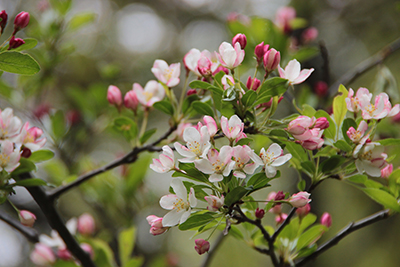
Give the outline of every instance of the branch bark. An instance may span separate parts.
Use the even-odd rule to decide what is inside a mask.
[[[362,228],[387,218],[390,216],[389,209],[383,210],[365,218],[355,222],[351,222],[334,237],[323,244],[312,254],[296,262],[296,267],[302,266],[309,261],[314,259],[327,250],[336,245],[345,237],[351,233]]]
[[[29,240],[29,241],[34,243],[39,242],[39,236],[36,230],[32,228],[24,226],[20,222],[16,220],[12,217],[6,213],[4,213],[0,212],[0,219],[2,220],[8,224],[12,227],[17,230]]]

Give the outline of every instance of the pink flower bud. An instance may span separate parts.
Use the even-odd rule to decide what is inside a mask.
[[[196,239],[195,242],[195,248],[196,252],[200,255],[204,254],[204,253],[209,251],[210,247],[210,243],[207,241],[203,239]]]
[[[243,49],[245,48],[247,43],[247,39],[245,35],[238,33],[240,34],[236,34],[233,38],[232,41],[232,45],[236,45],[235,44],[237,41],[240,45],[242,50]]]
[[[257,208],[255,212],[255,214],[256,218],[261,220],[264,216],[265,214],[265,210],[263,209]]]
[[[86,243],[83,243],[80,245],[83,250],[89,254],[92,259],[94,258],[94,251],[92,247],[90,247],[92,246]]]
[[[20,210],[19,215],[20,222],[25,226],[30,227],[32,227],[36,220],[36,215],[26,210]]]
[[[264,66],[267,72],[270,72],[276,69],[278,66],[280,62],[281,57],[280,56],[280,52],[272,48],[265,53],[263,60]]]
[[[251,76],[249,76],[246,84],[247,88],[252,90],[256,91],[261,84],[261,81],[256,78],[252,79]]]
[[[314,84],[314,88],[313,88],[316,95],[320,97],[324,97],[327,96],[328,92],[328,88],[329,90],[327,83],[323,81],[319,81]]]
[[[72,255],[70,251],[66,248],[61,248],[57,250],[57,257],[65,261],[68,261],[72,259]]]
[[[310,194],[307,192],[303,191],[296,194],[294,194],[290,197],[288,202],[294,207],[299,208],[299,207],[303,207],[312,200],[309,199]]]
[[[284,199],[285,197],[285,193],[284,195],[283,191],[279,191],[275,194],[274,199],[275,201],[279,201]]]
[[[113,85],[111,85],[108,87],[107,98],[108,102],[113,105],[114,105],[119,108],[122,104],[122,96],[121,92],[119,88]]]
[[[85,213],[78,218],[78,224],[77,228],[80,234],[88,236],[93,235],[93,234],[95,231],[95,223],[94,219],[91,214]]]
[[[56,258],[53,252],[49,247],[45,245],[40,243],[35,243],[35,248],[30,255],[30,258],[32,262],[36,265],[41,266],[45,266],[52,265],[56,260]]]
[[[132,111],[136,112],[139,102],[137,98],[136,92],[132,90],[130,90],[125,94],[124,101],[124,106],[129,109],[134,110]]]
[[[262,60],[266,52],[268,51],[269,45],[264,45],[264,42],[259,43],[261,44],[256,45],[254,52],[258,63],[260,63]]]
[[[15,38],[15,36],[12,36],[9,42],[9,46],[8,50],[17,48],[26,43],[25,42],[23,39],[19,38]]]
[[[330,214],[326,212],[321,216],[321,217],[320,221],[322,225],[324,225],[329,228],[332,224],[332,219]]]
[[[314,27],[310,27],[306,29],[305,29],[302,34],[302,42],[306,44],[311,42],[317,38],[318,34],[318,30]]]
[[[275,218],[275,222],[276,220],[277,225],[281,224],[285,221],[288,216],[288,215],[284,213],[280,213],[282,214],[278,214]]]
[[[162,222],[163,217],[158,217],[154,215],[149,215],[151,216],[147,216],[146,220],[147,220],[151,227],[150,229],[150,233],[155,236],[163,233],[167,230],[168,230],[168,227],[163,227]]]
[[[222,71],[226,74],[228,75],[229,74],[229,70],[226,68],[222,66],[219,66],[213,73],[213,75],[215,75],[221,71]]]
[[[212,75],[212,69],[211,71],[212,63],[211,61],[207,56],[203,55],[202,55],[198,61],[197,64],[197,69],[200,74],[205,77]]]
[[[316,121],[314,125],[315,128],[319,128],[321,130],[327,129],[329,126],[329,122],[326,117],[321,117],[317,119],[316,120]]]
[[[14,24],[14,33],[21,29],[26,27],[28,25],[30,17],[29,13],[27,12],[22,11],[15,17]]]
[[[303,218],[310,212],[311,208],[311,207],[309,203],[308,202],[305,206],[298,208],[297,207],[296,214],[297,214],[299,218]]]
[[[29,158],[30,157],[32,153],[30,149],[26,147],[25,146],[22,150],[21,155],[21,157],[25,158]]]
[[[218,129],[218,127],[213,117],[207,115],[203,117],[203,120],[211,137],[212,137],[217,133]]]
[[[388,178],[393,171],[393,164],[390,164],[388,165],[382,169],[381,170],[381,177],[384,178]]]
[[[1,31],[0,31],[2,34],[4,30],[7,23],[8,17],[8,15],[5,10],[2,10],[0,13],[1,23],[0,21],[0,25]]]
[[[186,94],[188,96],[195,94],[197,94],[197,93],[196,89],[189,89]]]
[[[45,103],[42,103],[33,110],[33,113],[36,118],[40,119],[46,115],[48,115],[50,111],[51,106]]]

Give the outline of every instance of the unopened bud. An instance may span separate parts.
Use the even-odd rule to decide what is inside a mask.
[[[25,42],[23,39],[19,38],[15,38],[15,36],[12,36],[9,42],[9,45],[8,50],[17,48],[26,43]]]
[[[68,261],[72,259],[72,255],[70,251],[66,248],[59,248],[57,251],[57,257],[65,261]]]
[[[310,194],[307,192],[303,191],[296,194],[294,194],[289,198],[289,202],[292,206],[297,208],[305,206],[305,205],[311,201],[309,198]]]
[[[256,45],[254,52],[258,63],[260,64],[263,59],[264,56],[267,51],[268,51],[269,45],[264,45],[264,42],[259,43],[261,44]]]
[[[56,258],[51,248],[41,243],[35,243],[35,248],[32,252],[30,256],[31,261],[36,265],[39,266],[47,266],[53,264],[56,260]]]
[[[8,20],[8,15],[5,10],[2,10],[0,13],[1,22],[0,23],[0,28],[1,28],[0,32],[3,33],[4,30]]]
[[[317,128],[321,130],[327,129],[329,126],[329,121],[324,117],[319,117],[321,118],[316,119],[314,126],[314,128]]]
[[[297,208],[296,213],[297,214],[299,218],[303,218],[310,212],[311,208],[310,204],[308,203],[303,207]]]
[[[108,102],[113,105],[114,105],[119,108],[122,104],[122,96],[121,92],[119,88],[113,85],[111,85],[108,87],[107,98]]]
[[[261,84],[261,81],[260,80],[256,78],[252,79],[251,76],[249,76],[246,84],[247,88],[252,90],[255,91],[258,89]]]
[[[29,13],[27,12],[22,11],[15,17],[14,24],[14,34],[21,29],[25,28],[28,25],[30,17]]]
[[[316,95],[320,97],[324,97],[327,96],[328,92],[328,88],[329,90],[327,83],[323,81],[319,81],[314,84],[314,88],[313,88]]]
[[[95,229],[95,223],[94,219],[91,214],[85,213],[78,218],[78,224],[77,228],[80,234],[89,236],[94,234]]]
[[[283,200],[285,197],[285,193],[284,195],[283,191],[278,191],[275,195],[274,200],[276,201]]]
[[[318,30],[314,27],[310,27],[306,29],[305,29],[302,34],[302,39],[303,43],[307,44],[307,43],[311,42],[317,38],[318,34]]]
[[[233,47],[237,41],[240,45],[242,50],[243,49],[245,48],[247,43],[247,39],[245,35],[240,33],[238,34],[237,34],[233,37],[232,42]]]
[[[332,219],[330,214],[326,212],[321,216],[321,220],[320,220],[322,225],[324,225],[329,228],[332,224]]]
[[[94,251],[92,247],[90,247],[92,246],[86,243],[83,243],[80,245],[82,249],[90,255],[91,259],[95,258],[94,257]]]
[[[25,158],[29,158],[30,157],[32,153],[30,149],[26,147],[25,146],[22,150],[21,155],[21,157]]]
[[[124,101],[124,106],[129,109],[134,110],[132,111],[136,112],[139,102],[135,91],[131,90],[125,94]]]
[[[275,222],[276,220],[277,225],[281,224],[285,221],[288,216],[286,213],[280,213],[282,214],[278,214],[275,218]]]
[[[34,222],[35,224],[36,219],[36,215],[26,210],[20,210],[19,215],[20,222],[25,226],[29,227],[33,227]]]
[[[393,171],[393,164],[390,164],[388,165],[382,169],[381,170],[381,177],[384,178],[388,178]]]
[[[263,60],[264,66],[267,72],[270,72],[276,69],[278,66],[280,62],[281,57],[280,56],[280,52],[279,52],[273,48],[272,48],[265,53]]]
[[[196,89],[189,89],[186,94],[188,96],[192,95],[197,93]]]
[[[257,219],[261,219],[263,218],[265,214],[265,210],[263,209],[257,208],[255,212],[255,215]]]
[[[210,243],[207,241],[203,239],[196,239],[195,242],[195,248],[196,252],[200,255],[204,254],[204,253],[209,251],[210,247]]]

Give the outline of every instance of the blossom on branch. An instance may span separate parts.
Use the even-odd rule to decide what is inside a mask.
[[[164,153],[160,154],[159,159],[153,159],[153,164],[150,164],[150,168],[155,171],[159,173],[165,173],[171,170],[175,169],[175,161],[174,154],[171,148],[167,145],[166,145],[162,147]]]
[[[246,145],[242,146],[237,146],[233,147],[232,152],[233,159],[234,163],[235,163],[233,167],[234,171],[233,175],[239,178],[246,178],[246,174],[253,174],[255,170],[260,164],[251,161],[252,159],[253,158],[257,156],[254,151],[249,146]]]
[[[372,142],[366,144],[358,151],[353,153],[353,157],[356,158],[355,163],[357,169],[359,173],[365,172],[369,175],[375,177],[381,177],[381,170],[383,166],[384,166],[386,162],[387,154],[383,153],[385,148],[378,143]]]
[[[152,107],[154,103],[160,101],[164,98],[165,94],[165,90],[161,84],[154,80],[149,80],[146,84],[143,90],[143,88],[140,84],[136,83],[133,84],[133,89],[136,94],[138,101],[143,105],[147,107]]]
[[[292,195],[289,199],[288,202],[294,207],[299,208],[303,207],[312,200],[310,198],[309,200],[310,193],[303,191]]]
[[[150,225],[151,226],[150,231],[151,234],[155,236],[155,235],[159,235],[163,233],[169,229],[169,227],[164,227],[162,223],[163,218],[154,215],[150,215],[146,217],[146,219]]]
[[[200,131],[193,127],[189,127],[184,130],[183,137],[184,141],[186,141],[186,147],[177,142],[174,143],[174,147],[179,154],[185,157],[185,158],[178,160],[181,162],[193,162],[198,159],[206,157],[207,153],[211,146],[210,137],[207,126],[202,126]]]
[[[279,71],[280,77],[288,80],[289,81],[289,85],[292,85],[299,84],[305,81],[311,74],[314,70],[313,68],[309,69],[305,69],[301,70],[301,66],[299,62],[295,59],[289,61],[288,65],[284,69],[279,66]]]
[[[7,108],[2,111],[0,109],[0,139],[4,139],[11,138],[17,135],[20,131],[22,124],[21,120],[17,117],[13,115],[13,111],[11,108]]]
[[[240,136],[244,129],[244,124],[240,118],[236,115],[234,115],[229,118],[229,120],[224,116],[221,117],[221,129],[226,137],[230,140],[234,140]]]
[[[210,196],[206,196],[203,198],[207,201],[208,205],[207,208],[208,210],[213,212],[217,211],[223,206],[224,202],[224,196],[222,195],[220,199],[219,197],[212,195],[208,195]]]
[[[168,64],[163,60],[158,60],[160,59],[156,60],[155,61],[151,70],[152,72],[159,81],[165,84],[169,87],[173,87],[179,84],[180,80],[179,78],[180,74],[180,63],[176,63],[172,64],[169,67]]]
[[[160,206],[165,209],[170,210],[167,214],[163,217],[162,222],[163,227],[169,227],[185,222],[191,213],[191,209],[197,205],[197,200],[193,188],[190,189],[189,196],[185,187],[182,181],[178,179],[173,179],[171,182],[171,186],[175,193],[164,196],[160,199]]]
[[[277,171],[276,168],[277,167],[282,165],[291,159],[292,155],[288,154],[284,155],[282,149],[278,144],[274,143],[267,149],[267,151],[266,152],[264,148],[261,149],[260,154],[259,156],[255,154],[251,155],[251,156],[253,160],[256,164],[263,165],[265,169],[265,173],[268,178],[276,177],[275,176]]]
[[[235,163],[231,160],[232,156],[232,147],[228,146],[223,146],[219,152],[215,149],[210,149],[207,154],[207,158],[196,160],[194,162],[197,169],[206,174],[210,174],[209,181],[212,182],[217,182],[222,181],[224,176],[228,176],[230,173]]]
[[[15,169],[20,165],[19,160],[20,160],[20,156],[19,149],[14,150],[14,145],[11,141],[7,140],[5,140],[0,143],[0,170],[4,170],[8,172],[12,172]]]
[[[221,65],[229,69],[233,69],[240,65],[242,62],[244,58],[245,53],[243,49],[242,51],[241,45],[238,42],[234,44],[234,48],[230,43],[224,42],[220,45],[219,50],[219,54],[217,54],[219,60],[221,64]]]

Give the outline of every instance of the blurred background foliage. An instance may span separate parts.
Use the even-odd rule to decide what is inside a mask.
[[[125,92],[131,89],[134,81],[143,84],[154,78],[150,70],[155,59],[163,59],[170,63],[181,62],[184,55],[192,48],[216,50],[222,41],[229,41],[242,27],[252,16],[273,21],[278,7],[291,4],[297,11],[300,26],[290,34],[299,37],[304,27],[313,26],[318,29],[318,37],[313,42],[309,51],[296,55],[296,49],[286,50],[289,40],[288,36],[269,41],[271,46],[283,52],[284,66],[291,57],[298,57],[304,68],[315,67],[315,71],[306,84],[296,89],[299,104],[307,103],[315,107],[329,106],[329,97],[318,97],[314,92],[315,82],[324,81],[330,85],[360,62],[374,54],[398,37],[400,32],[400,2],[393,0],[380,1],[368,0],[299,0],[292,1],[274,0],[146,0],[139,1],[110,0],[1,0],[0,10],[5,9],[11,18],[22,10],[31,13],[30,25],[19,35],[38,39],[38,46],[28,52],[39,62],[42,68],[39,74],[32,76],[20,76],[4,73],[0,81],[1,109],[12,106],[18,115],[45,129],[50,149],[56,152],[57,158],[41,165],[37,176],[59,185],[75,179],[78,175],[103,165],[128,152],[131,148],[124,139],[111,129],[112,120],[119,113],[107,103],[106,96],[108,85],[113,84]],[[145,217],[149,214],[164,215],[158,206],[159,197],[167,191],[170,178],[147,171],[152,155],[143,153],[137,162],[94,178],[60,198],[58,206],[65,219],[88,212],[96,218],[98,238],[108,242],[113,250],[117,250],[117,237],[119,232],[133,225],[137,226],[135,255],[144,255],[144,266],[198,266],[203,259],[194,252],[190,233],[173,230],[161,236],[151,237]],[[347,237],[337,246],[325,253],[307,266],[398,266],[400,256],[397,252],[400,238],[398,228],[400,222],[399,215],[358,231]],[[333,225],[323,239],[332,236],[349,222],[367,216],[380,208],[359,191],[337,180],[324,182],[312,195],[312,211],[319,216],[325,211],[332,213]],[[384,64],[372,69],[347,86],[356,89],[360,86],[379,91],[386,90],[395,102],[399,102],[400,52],[389,57]],[[210,266],[271,266],[270,260],[254,251],[243,242],[228,236]],[[32,245],[6,225],[0,221],[0,266],[30,266],[29,253]],[[262,33],[266,20],[256,19],[261,22],[260,30],[254,29],[246,49],[247,59],[241,71],[243,83],[252,72],[251,60],[252,48],[261,41],[267,41],[268,30]],[[39,219],[35,228],[41,233],[49,233],[49,227],[26,191],[21,189],[11,199],[17,205],[34,211]],[[168,117],[154,110],[150,116],[150,128],[158,128],[155,138],[168,128]],[[292,174],[284,172],[281,178],[273,182],[274,190],[294,191],[296,181]],[[399,123],[388,119],[382,127],[382,134],[399,137]],[[277,113],[281,116],[287,115],[287,104],[282,103]],[[328,57],[320,56],[321,47],[326,49]],[[266,198],[268,191],[259,192],[260,199]],[[12,210],[3,204],[2,210]],[[399,166],[398,157],[393,160]],[[262,147],[264,141],[257,142]]]

